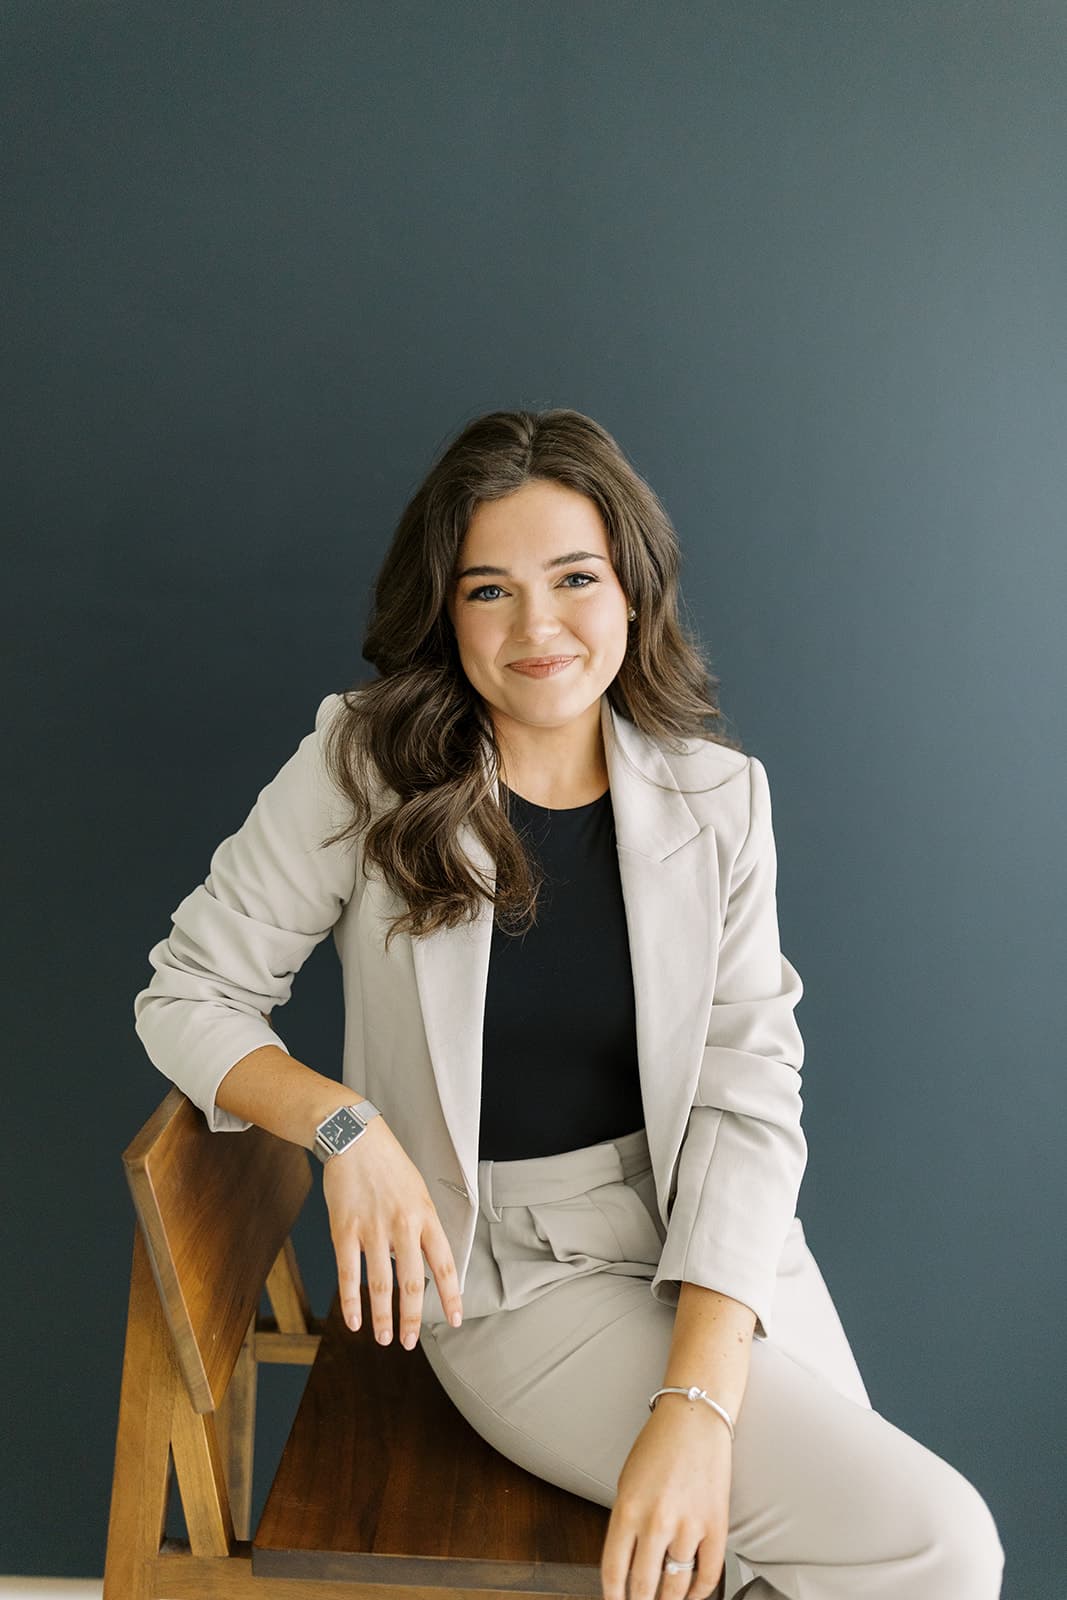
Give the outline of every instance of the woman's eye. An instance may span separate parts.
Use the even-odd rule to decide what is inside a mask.
[[[599,581],[593,574],[585,573],[573,573],[567,575],[561,583],[561,587],[569,584],[569,580],[573,578],[586,580],[578,586],[583,588]],[[500,586],[493,584],[483,585],[469,593],[467,597],[470,600],[476,600],[482,597],[489,590],[500,590]]]

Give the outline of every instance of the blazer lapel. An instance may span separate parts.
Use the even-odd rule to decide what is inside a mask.
[[[631,722],[613,712],[606,695],[601,698],[601,719],[616,830],[620,878],[630,947],[636,1014],[636,1042],[644,1110],[661,1214],[666,1221],[672,1175],[696,1088],[711,1011],[719,933],[719,886],[715,834],[710,824],[702,828],[678,789],[665,756]],[[477,1196],[478,1130],[480,1113],[483,1023],[493,924],[493,905],[484,900],[474,922],[412,940],[413,963],[426,1037],[444,1118],[471,1198]],[[495,885],[495,864],[469,827],[462,827],[459,839],[475,869]]]
[[[708,1031],[715,982],[719,932],[719,874],[715,830],[708,824],[701,829],[662,752],[632,723],[611,711],[604,697],[605,727],[622,892],[625,905],[636,1008],[636,1042],[645,1119],[661,1217],[667,1223],[672,1177],[694,1097]]]

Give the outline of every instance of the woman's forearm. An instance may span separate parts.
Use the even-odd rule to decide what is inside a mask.
[[[359,1102],[363,1097],[340,1082],[315,1071],[276,1046],[268,1045],[255,1049],[232,1066],[218,1085],[215,1102],[222,1108],[292,1142],[313,1150],[316,1126],[340,1106]],[[686,1387],[696,1384],[727,1409],[736,1422],[747,1382],[755,1313],[751,1308],[727,1295],[690,1282],[682,1282],[663,1385]],[[713,1415],[701,1400],[690,1402],[684,1395],[663,1395],[656,1406],[696,1409]]]
[[[358,1104],[362,1097],[337,1080],[318,1073],[277,1046],[264,1045],[251,1052],[231,1067],[219,1084],[215,1098],[218,1106],[308,1150],[314,1149],[316,1127],[330,1114],[344,1105]]]
[[[751,1307],[717,1291],[686,1281],[681,1284],[664,1385],[686,1387],[696,1385],[725,1408],[736,1423],[747,1383],[752,1339],[756,1317]],[[683,1395],[662,1395],[655,1406],[698,1409],[712,1421],[716,1414],[701,1400],[690,1401]]]

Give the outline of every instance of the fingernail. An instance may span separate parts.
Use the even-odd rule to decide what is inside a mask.
[[[461,1325],[461,1313],[457,1312],[452,1312],[450,1319],[451,1325],[457,1327]]]
[[[402,1341],[404,1347],[409,1350],[413,1347],[416,1341],[416,1337],[414,1333],[408,1332],[403,1336]]]
[[[390,1343],[392,1335],[390,1330],[384,1329],[378,1332],[377,1339],[381,1344],[386,1345]]]

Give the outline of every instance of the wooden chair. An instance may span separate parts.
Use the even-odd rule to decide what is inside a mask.
[[[199,1110],[175,1086],[122,1154],[137,1216],[102,1600],[251,1600],[334,1600],[463,1597],[598,1596],[608,1509],[548,1484],[500,1455],[472,1429],[439,1385],[421,1350],[376,1344],[366,1306],[361,1330],[352,1333],[341,1319],[338,1294],[322,1322],[311,1315],[289,1235],[311,1185],[311,1156],[301,1148],[255,1127],[236,1134],[212,1134]],[[310,1363],[311,1370],[258,1527],[249,1531],[257,1362]],[[188,1539],[164,1538],[172,1469],[176,1476]],[[274,1316],[258,1314],[264,1287]],[[394,1288],[394,1335],[400,1319]]]
[[[311,1316],[289,1235],[312,1183],[309,1154],[259,1128],[216,1135],[186,1096],[174,1087],[122,1155],[137,1214],[104,1582],[104,1600],[210,1600],[262,1595],[278,1600],[382,1600],[383,1589],[418,1600],[445,1595],[600,1595],[599,1565],[609,1512],[521,1470],[482,1440],[446,1397],[421,1351],[376,1344],[367,1313],[358,1332],[346,1329],[336,1296],[323,1323]],[[250,1539],[256,1364],[262,1360],[312,1364],[312,1368],[259,1525]],[[163,1538],[172,1468],[177,1480],[189,1540]],[[273,1317],[257,1313],[265,1286]]]

